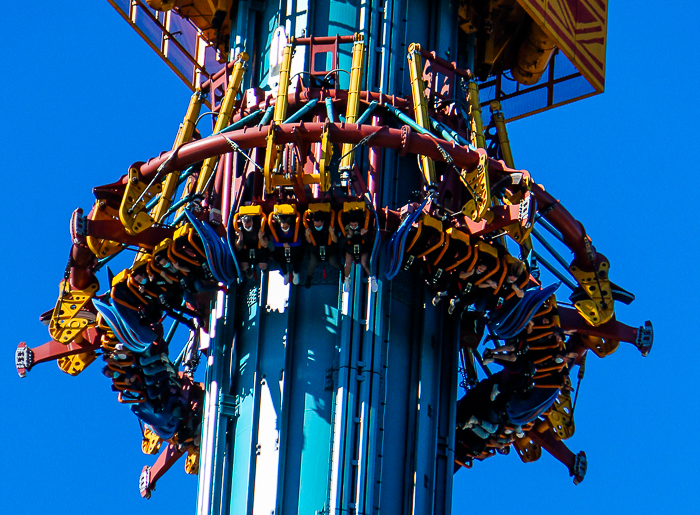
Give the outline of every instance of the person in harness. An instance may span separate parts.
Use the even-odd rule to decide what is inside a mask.
[[[377,278],[372,275],[369,265],[369,253],[371,249],[371,235],[369,229],[369,217],[365,210],[353,209],[348,212],[342,213],[340,217],[342,231],[344,236],[341,246],[345,254],[345,263],[343,273],[344,280],[343,289],[346,293],[350,289],[350,281],[349,277],[353,264],[360,263],[369,277],[370,286],[373,293],[378,290]],[[364,226],[359,225],[364,221]]]
[[[262,272],[267,269],[269,257],[269,242],[264,230],[263,223],[258,217],[246,214],[240,217],[240,224],[234,219],[234,228],[236,235],[235,247],[241,271],[245,273],[248,278],[253,278],[253,267],[257,264]]]
[[[296,285],[299,283],[299,274],[304,254],[301,237],[299,233],[299,216],[295,216],[286,214],[273,214],[270,225],[270,231],[272,235],[274,248],[273,255],[275,260],[280,264],[284,277],[284,285],[289,284],[291,274],[292,283]]]
[[[307,275],[305,283],[305,288],[310,288],[314,271],[320,262],[327,262],[332,266],[341,270],[341,263],[338,254],[338,245],[339,239],[333,223],[333,211],[312,211],[314,212],[307,211],[304,222],[305,228],[305,238],[308,245],[309,262],[307,270]]]

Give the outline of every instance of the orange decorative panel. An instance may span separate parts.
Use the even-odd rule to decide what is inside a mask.
[[[603,92],[605,81],[605,62],[607,23],[607,0],[517,0],[527,12],[555,41],[557,45],[597,92]]]

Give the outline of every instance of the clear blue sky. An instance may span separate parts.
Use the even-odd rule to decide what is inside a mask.
[[[611,2],[609,16],[606,93],[508,126],[516,165],[527,170],[583,222],[596,247],[611,260],[611,279],[638,295],[632,306],[618,308],[618,318],[634,326],[652,318],[656,333],[654,348],[648,359],[628,344],[604,361],[590,356],[576,411],[576,432],[568,446],[588,454],[589,472],[583,484],[574,487],[564,467],[545,454],[536,464],[521,464],[516,455],[498,456],[457,474],[455,482],[455,514],[531,512],[548,513],[698,513],[700,452],[694,438],[700,423],[696,375],[696,288],[698,243],[694,236],[693,152],[697,135],[699,73],[694,38],[700,7],[688,1],[680,11],[649,1]],[[140,453],[140,431],[135,417],[119,403],[96,365],[75,379],[64,374],[53,364],[38,366],[22,381],[16,375],[12,356],[19,340],[33,347],[50,339],[37,316],[54,305],[69,251],[68,220],[78,205],[87,211],[94,200],[90,187],[114,181],[133,163],[170,148],[188,101],[189,91],[104,0],[73,2],[11,2],[3,6],[2,44],[6,57],[0,92],[3,103],[2,141],[5,221],[1,237],[3,351],[0,355],[0,386],[7,397],[1,419],[7,429],[0,470],[3,513],[48,514],[195,513],[196,478],[184,475],[181,462],[161,480],[150,502],[138,497],[137,482],[141,468],[155,459]]]

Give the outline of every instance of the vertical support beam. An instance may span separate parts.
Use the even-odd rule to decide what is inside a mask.
[[[482,113],[480,105],[478,85],[475,81],[470,81],[468,88],[468,100],[470,107],[471,126],[470,130],[471,136],[471,144],[478,148],[486,148],[483,124]]]
[[[431,128],[430,119],[428,112],[427,102],[424,92],[425,87],[422,77],[423,70],[422,59],[420,52],[421,48],[419,44],[412,42],[408,49],[408,59],[415,120],[418,125],[429,132]],[[427,189],[434,189],[436,184],[435,167],[433,160],[426,156],[421,155],[420,158],[425,185]]]
[[[362,34],[356,33],[352,53],[352,63],[346,113],[346,123],[351,124],[356,123],[359,111],[359,96],[361,91],[365,49],[364,38]],[[351,152],[352,146],[349,142],[342,145],[341,157],[343,155],[339,168],[342,171],[348,171],[353,167],[354,159],[354,154]]]
[[[502,159],[508,167],[514,169],[515,167],[505,123],[505,118],[501,108],[501,104],[497,101],[490,102],[490,110],[492,114],[492,119],[496,128]]]
[[[240,91],[243,75],[247,66],[247,62],[250,57],[244,52],[237,56],[225,95],[220,104],[220,108],[214,129],[214,133],[217,133],[229,125],[235,105],[236,99]],[[198,180],[196,190],[197,193],[203,193],[209,184],[209,178],[213,172],[217,157],[213,157],[205,160],[202,166]]]
[[[292,53],[292,45],[289,44],[284,47],[282,61],[280,67],[280,75],[277,95],[273,115],[273,119],[267,139],[264,167],[265,183],[265,192],[271,196],[274,192],[275,187],[273,176],[276,172],[279,166],[279,153],[281,149],[275,142],[274,135],[274,129],[275,125],[282,124],[287,117],[289,81],[289,77]]]
[[[187,111],[172,148],[175,150],[183,144],[190,141],[194,132],[196,120],[199,115],[203,101],[203,96],[198,88],[191,97]],[[157,222],[161,222],[162,217],[168,210],[172,202],[177,189],[179,178],[179,173],[171,171],[164,181],[161,196],[157,204],[152,213],[153,219]],[[170,15],[169,11],[166,15]]]
[[[439,384],[439,374],[435,372],[440,369],[442,347],[440,343],[442,339],[438,331],[441,326],[437,310],[432,307],[430,295],[426,288],[421,287],[424,307],[420,342],[419,375],[418,380],[416,426],[416,438],[413,453],[413,461],[414,465],[413,476],[414,481],[412,505],[410,513],[414,515],[433,514],[435,479],[435,466],[437,450],[437,435]]]
[[[447,515],[451,514],[452,490],[454,471],[454,450],[458,380],[455,364],[459,362],[459,322],[451,318],[444,321],[442,339],[440,344],[442,348],[439,377],[437,378],[439,390],[439,396],[437,408],[437,443],[435,467],[435,487],[433,511],[434,515]]]
[[[234,296],[226,296],[220,290],[211,312],[210,333],[212,339],[207,360],[207,369],[205,381],[205,400],[202,427],[199,482],[197,515],[218,515],[220,511],[222,467],[223,463],[225,436],[225,423],[221,419],[221,407],[220,402],[223,384],[226,374],[225,363],[227,340],[227,320],[233,318],[233,303]]]

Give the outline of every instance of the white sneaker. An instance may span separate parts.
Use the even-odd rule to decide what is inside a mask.
[[[284,274],[284,285],[288,285],[290,281],[290,275],[288,274]]]
[[[350,279],[348,278],[346,278],[343,283],[343,292],[349,292],[350,288]]]
[[[376,277],[372,276],[371,275],[369,279],[370,281],[371,292],[376,293],[378,290],[378,283]]]
[[[292,277],[292,282],[294,285],[298,285],[299,283],[299,274],[295,272],[293,272]]]

